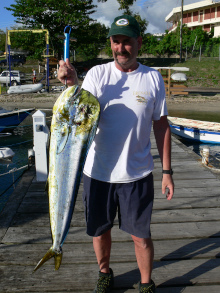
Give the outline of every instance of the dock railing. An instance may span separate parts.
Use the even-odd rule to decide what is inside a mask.
[[[177,81],[172,80],[171,75],[171,71],[180,72],[185,72],[189,71],[189,68],[185,67],[152,67],[155,69],[159,71],[163,77],[163,79],[165,84],[166,94],[170,99],[171,95],[188,95],[187,88],[187,87],[188,86],[184,85],[184,81]]]

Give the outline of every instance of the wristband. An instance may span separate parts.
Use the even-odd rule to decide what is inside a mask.
[[[171,169],[169,170],[162,170],[162,174],[168,174],[173,175],[173,170]]]

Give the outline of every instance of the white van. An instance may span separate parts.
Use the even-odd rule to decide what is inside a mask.
[[[22,84],[25,80],[25,74],[17,70],[12,70],[11,73],[11,84],[12,86],[16,86],[18,84]],[[0,84],[6,84],[10,85],[10,71],[6,70],[0,74]]]

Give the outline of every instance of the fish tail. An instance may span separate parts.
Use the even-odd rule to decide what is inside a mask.
[[[34,267],[33,273],[37,270],[46,262],[51,258],[54,257],[55,259],[55,270],[58,270],[61,264],[62,258],[62,251],[58,252],[54,251],[52,247],[51,247],[44,256],[38,263],[35,268]]]
[[[61,264],[62,260],[62,252],[60,253],[56,253],[55,256],[55,270],[58,270]]]

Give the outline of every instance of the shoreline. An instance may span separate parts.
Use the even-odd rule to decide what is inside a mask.
[[[42,93],[20,94],[0,94],[0,106],[8,110],[12,110],[16,108],[21,109],[27,108],[46,109],[52,109],[54,104],[61,93],[62,92]],[[219,112],[220,106],[220,95],[219,93],[212,96],[207,96],[199,94],[190,94],[186,96],[174,96],[166,99],[167,103],[168,110],[186,110],[202,112],[205,111],[215,112]]]

